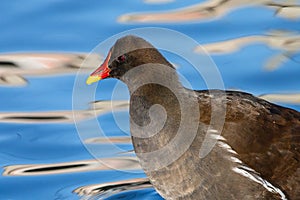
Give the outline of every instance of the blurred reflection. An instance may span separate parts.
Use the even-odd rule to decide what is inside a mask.
[[[282,3],[273,3],[271,2],[266,4],[268,7],[273,8],[277,11],[275,13],[277,17],[278,16],[290,19],[294,19],[295,20],[300,18],[300,8],[299,1],[295,0],[284,0],[286,1],[282,1]]]
[[[60,174],[69,173],[82,172],[99,171],[116,169],[117,170],[140,170],[141,168],[138,161],[136,157],[116,157],[114,158],[103,158],[100,160],[88,160],[69,162],[53,164],[40,164],[18,165],[13,165],[4,167],[3,176],[26,176],[39,175]]]
[[[176,0],[144,0],[144,3],[153,4],[159,4],[170,3]]]
[[[208,19],[219,18],[232,11],[233,10],[238,9],[242,7],[255,5],[262,6],[275,10],[275,15],[278,16],[290,19],[295,19],[300,18],[300,5],[293,1],[289,0],[282,1],[260,0],[212,0],[182,8],[174,10],[162,11],[163,12],[132,13],[126,14],[119,17],[118,21],[124,23],[128,22],[151,23],[155,22],[156,23],[173,23],[191,21],[196,21]]]
[[[201,46],[196,48],[195,51],[201,53],[202,51],[201,49],[202,47],[211,54],[227,54],[232,53],[239,50],[246,45],[250,45],[259,43],[263,43],[269,47],[273,49],[279,50],[282,52],[279,54],[274,56],[267,61],[264,68],[268,70],[274,70],[278,68],[282,64],[290,59],[294,55],[300,52],[300,35],[295,33],[279,31],[274,31],[266,35],[256,35],[238,38],[230,40],[207,44]]]
[[[95,197],[97,197],[97,199],[102,199],[101,197],[106,197],[106,198],[115,194],[124,191],[142,189],[149,188],[153,187],[147,178],[140,178],[136,179],[126,180],[121,181],[111,182],[107,183],[90,185],[81,187],[73,191],[82,197],[84,199],[96,199]]]
[[[300,93],[298,94],[269,94],[261,95],[260,98],[262,98],[272,102],[279,102],[283,103],[292,104],[296,105],[296,104],[300,105]]]
[[[26,85],[27,82],[24,76],[38,76],[47,75],[45,76],[53,75],[71,73],[76,73],[79,68],[82,67],[82,69],[91,69],[98,65],[102,62],[102,58],[98,55],[89,55],[85,53],[16,53],[14,54],[0,54],[0,85],[11,86],[19,86]]]
[[[101,138],[102,137],[94,138],[90,138],[84,141],[84,143],[89,144],[100,144],[107,143],[108,141],[115,144],[131,144],[131,139],[128,135],[128,137],[124,136],[125,137],[117,137]]]
[[[63,111],[34,112],[0,112],[0,122],[11,123],[74,123],[74,117],[73,115],[76,111],[76,120],[85,120],[90,119],[95,117],[112,111],[112,110],[116,111],[121,110],[128,108],[128,101],[114,101],[112,104],[110,100],[108,101],[99,101],[91,103],[91,108],[87,110]]]

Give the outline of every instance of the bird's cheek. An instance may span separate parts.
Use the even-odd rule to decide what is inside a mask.
[[[114,69],[110,68],[110,70],[108,74],[109,79],[110,78],[115,77],[116,73],[116,71]]]

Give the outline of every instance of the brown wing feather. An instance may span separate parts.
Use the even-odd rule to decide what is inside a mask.
[[[230,146],[238,153],[238,157],[248,166],[260,173],[261,177],[265,179],[286,193],[289,199],[300,199],[300,113],[294,110],[273,104],[247,93],[228,91],[226,93],[226,102],[227,108],[225,124],[222,135]],[[201,112],[209,113],[210,106],[207,100],[201,94]],[[207,123],[210,118],[210,114],[200,120]],[[218,99],[218,93],[216,90],[214,97]],[[207,101],[207,103],[203,105],[203,101]],[[215,92],[209,92],[213,94]]]

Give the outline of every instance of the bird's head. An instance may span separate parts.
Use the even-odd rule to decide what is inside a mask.
[[[90,75],[86,81],[87,84],[91,84],[105,78],[114,78],[121,79],[124,74],[128,71],[133,68],[145,64],[152,63],[166,64],[171,66],[167,60],[160,54],[158,50],[153,47],[150,43],[143,39],[136,36],[131,35],[120,38],[116,42],[110,50],[103,64],[92,73]]]

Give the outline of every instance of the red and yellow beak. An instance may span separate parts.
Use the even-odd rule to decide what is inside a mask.
[[[111,52],[109,52],[109,53],[102,65],[98,68],[92,73],[91,74],[86,81],[86,84],[90,85],[91,84],[95,82],[100,81],[102,79],[104,79],[108,77],[109,75],[110,69],[108,68],[108,64],[111,56]]]

